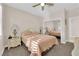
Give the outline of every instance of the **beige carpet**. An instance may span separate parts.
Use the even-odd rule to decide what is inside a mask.
[[[69,43],[69,42],[65,44],[61,44],[57,46],[52,47],[50,50],[43,54],[45,56],[71,56],[71,53],[74,47],[73,43]],[[30,51],[29,53],[27,49],[24,45],[20,46],[17,47],[13,48],[12,48],[9,50],[6,48],[3,54],[3,56],[29,56],[30,55]]]

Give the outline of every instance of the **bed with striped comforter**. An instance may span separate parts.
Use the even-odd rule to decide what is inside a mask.
[[[55,38],[57,37],[46,35],[34,33],[27,34],[25,31],[23,34],[22,32],[22,40],[23,42],[26,46],[27,48],[28,46],[28,50],[31,51],[31,56],[41,56],[41,53],[45,51],[54,45],[58,45],[59,44],[57,39]]]

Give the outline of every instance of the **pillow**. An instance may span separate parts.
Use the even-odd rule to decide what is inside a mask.
[[[27,32],[27,30],[23,32],[22,33],[23,36],[30,35],[35,35],[39,34],[39,33],[31,31],[28,30]]]
[[[25,35],[29,35],[33,32],[29,31],[26,31],[22,32],[22,35],[27,36]]]

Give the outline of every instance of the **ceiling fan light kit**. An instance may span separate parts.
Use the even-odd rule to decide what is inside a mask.
[[[51,3],[39,3],[32,6],[33,7],[41,6],[42,11],[44,11],[44,7],[47,5],[48,6],[53,6],[55,4]]]
[[[44,3],[41,3],[41,6],[44,6]]]

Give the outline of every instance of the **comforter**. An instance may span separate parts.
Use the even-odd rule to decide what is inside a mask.
[[[25,47],[28,47],[28,50],[31,51],[31,56],[36,56],[34,55],[41,56],[41,53],[45,51],[51,47],[56,44],[57,46],[58,42],[59,41],[55,38],[57,37],[47,35],[39,34],[32,34],[32,33],[29,35],[22,34],[22,39],[23,43],[27,46]]]

